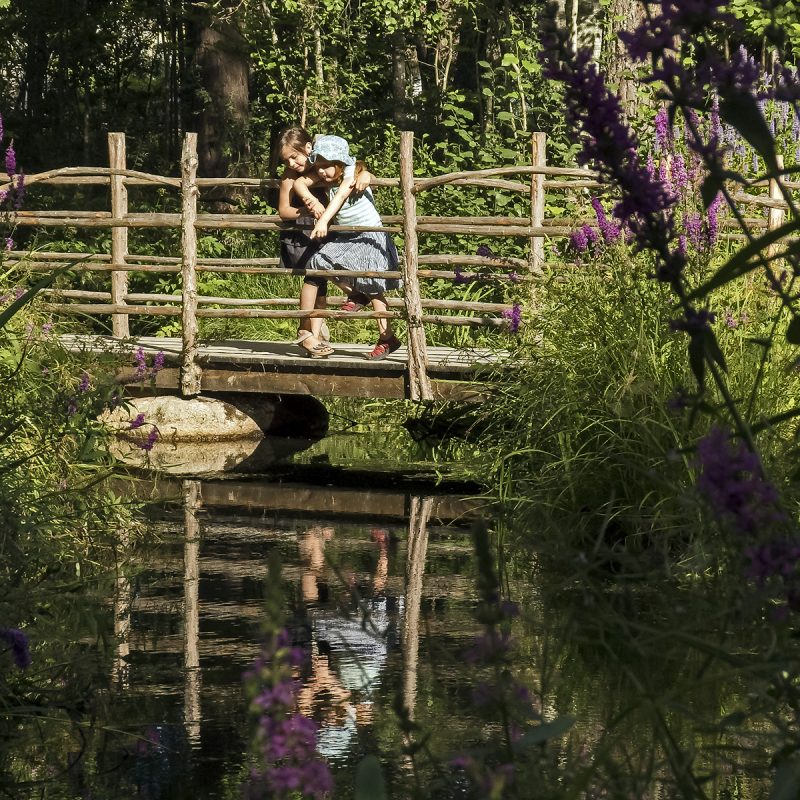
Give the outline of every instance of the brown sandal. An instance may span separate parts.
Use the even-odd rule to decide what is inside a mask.
[[[299,345],[305,356],[315,359],[322,359],[327,358],[335,352],[333,348],[325,341],[320,341],[312,345],[307,343],[311,337],[307,337],[299,343]]]

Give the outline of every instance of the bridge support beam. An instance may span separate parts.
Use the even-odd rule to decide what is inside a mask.
[[[183,397],[190,398],[200,394],[201,382],[201,370],[197,358],[197,343],[199,328],[197,316],[198,298],[197,275],[197,237],[195,225],[197,217],[197,200],[198,196],[197,177],[198,158],[197,151],[197,133],[190,132],[185,134],[181,164],[181,184],[182,206],[181,219],[182,237],[182,338],[181,393]]]
[[[433,395],[430,380],[427,371],[427,350],[424,327],[422,321],[422,309],[418,273],[418,246],[416,200],[414,189],[413,164],[413,132],[404,130],[401,134],[400,153],[400,184],[402,193],[404,210],[403,222],[405,243],[403,260],[401,266],[405,286],[404,295],[406,307],[407,325],[408,372],[411,400],[433,400]]]

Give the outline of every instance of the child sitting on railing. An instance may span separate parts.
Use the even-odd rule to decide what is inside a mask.
[[[348,232],[338,232],[335,238],[326,241],[329,224],[382,228],[381,218],[375,207],[371,190],[353,197],[353,181],[342,181],[346,169],[355,165],[346,141],[339,136],[318,136],[307,159],[313,166],[315,177],[309,174],[298,177],[294,183],[294,190],[318,220],[311,234],[311,240],[323,240],[318,250],[312,254],[308,264],[309,269],[329,270],[340,269],[383,272],[398,269],[399,260],[396,248],[388,232],[379,230]],[[349,292],[360,292],[367,296],[375,312],[386,312],[388,308],[384,295],[385,291],[401,287],[399,279],[354,275],[352,281],[334,279],[334,283]],[[393,332],[389,318],[377,318],[379,333],[378,342],[366,358],[372,360],[383,359],[402,345]],[[312,196],[311,186],[328,187],[329,201],[326,208]]]

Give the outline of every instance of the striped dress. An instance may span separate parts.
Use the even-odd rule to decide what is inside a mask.
[[[328,270],[337,269],[382,271],[397,270],[399,263],[398,253],[389,233],[381,231],[364,231],[360,232],[338,232],[332,240],[325,240],[307,264],[310,269]],[[382,222],[375,206],[372,193],[368,188],[364,193],[349,197],[332,222],[336,225],[382,227]],[[400,288],[402,282],[397,278],[356,277],[353,283],[353,290],[362,292],[369,296],[376,296],[390,290]],[[339,187],[334,187],[330,191],[331,200]]]

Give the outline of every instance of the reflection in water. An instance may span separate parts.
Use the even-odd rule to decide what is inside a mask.
[[[335,534],[332,527],[314,526],[299,535],[299,550],[306,568],[301,577],[301,592],[311,631],[311,669],[297,697],[300,711],[322,723],[318,737],[318,752],[329,758],[346,756],[357,728],[372,724],[374,696],[394,638],[397,617],[402,616],[403,598],[387,597],[385,593],[389,566],[389,530],[382,528],[373,528],[370,534],[378,553],[371,585],[365,594],[351,593],[351,602],[347,608],[331,610],[320,604],[320,597],[331,592],[325,576],[325,546]]]
[[[184,557],[184,722],[188,741],[194,749],[200,746],[201,715],[201,703],[200,699],[201,679],[199,646],[200,616],[199,588],[200,584],[200,527],[197,510],[201,507],[201,485],[199,481],[185,480],[183,486],[185,542]]]
[[[285,579],[294,589],[296,600],[290,627],[309,655],[297,701],[299,711],[319,722],[318,751],[344,771],[337,778],[337,792],[352,779],[352,767],[390,728],[397,739],[391,704],[400,693],[412,716],[417,693],[419,642],[430,519],[435,519],[439,566],[433,594],[442,598],[444,579],[462,594],[465,580],[453,574],[468,547],[468,529],[443,527],[443,519],[462,518],[469,510],[451,497],[413,497],[384,490],[351,490],[275,484],[161,479],[154,488],[181,505],[179,518],[167,509],[152,525],[162,544],[138,556],[149,566],[132,581],[120,579],[113,609],[118,646],[110,667],[114,700],[108,708],[124,715],[105,723],[134,733],[136,766],[130,771],[123,756],[117,782],[148,787],[144,795],[155,799],[218,797],[221,783],[242,784],[250,739],[240,678],[260,650],[263,599],[270,551],[279,550]],[[116,796],[129,796],[117,787]]]

